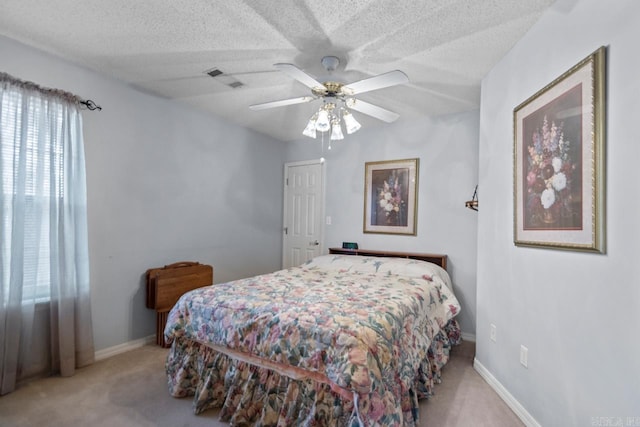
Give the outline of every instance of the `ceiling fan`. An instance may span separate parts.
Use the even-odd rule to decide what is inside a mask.
[[[399,116],[398,114],[367,102],[355,98],[356,95],[375,90],[406,83],[409,81],[407,75],[401,71],[395,70],[348,84],[332,81],[320,82],[293,64],[285,63],[278,63],[273,66],[311,89],[311,95],[251,105],[250,109],[255,111],[284,106],[305,103],[321,99],[323,104],[310,120],[302,134],[315,138],[316,130],[321,132],[332,131],[331,139],[343,139],[340,123],[341,119],[345,121],[347,133],[352,133],[358,130],[360,126],[350,113],[349,109],[357,111],[388,123],[395,121]],[[339,63],[339,58],[332,56],[324,56],[321,61],[324,68],[329,72],[335,71]]]

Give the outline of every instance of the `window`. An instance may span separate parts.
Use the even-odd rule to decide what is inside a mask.
[[[47,301],[50,296],[50,238],[51,234],[50,223],[58,215],[57,210],[50,208],[64,201],[63,168],[64,164],[62,140],[64,109],[62,104],[41,99],[27,99],[23,93],[9,89],[2,93],[0,108],[0,171],[2,175],[2,229],[0,245],[4,262],[11,259],[13,251],[22,251],[24,260],[18,268],[9,261],[11,268],[1,268],[4,294],[8,295],[11,277],[10,271],[22,275],[22,301]],[[14,221],[23,221],[19,227],[15,226]],[[42,119],[47,121],[43,127]]]

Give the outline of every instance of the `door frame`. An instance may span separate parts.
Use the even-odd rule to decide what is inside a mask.
[[[323,254],[325,249],[325,227],[326,177],[326,162],[324,158],[319,158],[319,159],[291,162],[285,162],[283,170],[283,206],[282,229],[282,247],[281,268],[285,266],[286,248],[285,240],[287,236],[285,232],[287,225],[289,210],[287,206],[288,191],[289,193],[287,182],[289,168],[293,167],[313,165],[319,164],[321,168],[321,194],[320,198],[321,206],[321,214],[320,214],[318,227],[320,234],[320,244],[319,246],[320,254]]]

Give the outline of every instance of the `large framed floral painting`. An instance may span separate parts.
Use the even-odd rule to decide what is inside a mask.
[[[536,246],[562,249],[604,252],[604,199],[605,87],[605,48],[601,47],[579,63],[514,109],[514,243],[520,246]]]
[[[410,159],[370,162],[365,163],[364,232],[369,233],[402,234],[416,235],[417,226],[416,221],[419,158]]]

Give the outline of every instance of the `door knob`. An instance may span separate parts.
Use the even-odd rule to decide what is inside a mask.
[[[310,245],[317,246],[320,244],[318,240],[316,240],[312,242],[309,242]]]

